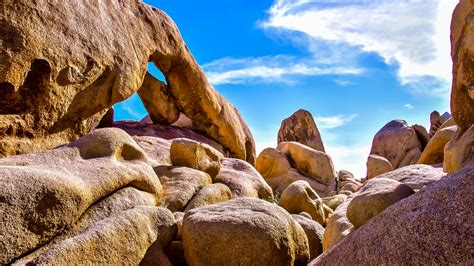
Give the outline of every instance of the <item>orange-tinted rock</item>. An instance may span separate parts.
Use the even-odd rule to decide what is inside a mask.
[[[466,165],[474,163],[474,125],[473,125],[464,132],[462,132],[459,128],[451,139],[444,147],[444,155],[443,168],[445,172],[450,173],[454,173],[458,171]]]
[[[287,118],[282,121],[280,129],[278,133],[278,143],[283,142],[289,142],[291,141],[298,142],[321,152],[325,152],[324,146],[318,129],[314,120],[310,112],[300,109]]]
[[[425,164],[432,165],[436,164],[443,163],[444,157],[444,148],[446,144],[455,134],[457,129],[456,125],[444,128],[438,130],[431,139],[430,141],[421,155],[417,163],[420,164]]]
[[[168,87],[180,111],[195,122],[195,127],[220,143],[235,157],[254,163],[255,153],[250,132],[236,109],[211,86],[184,42],[175,24],[164,12],[138,1],[103,1],[98,3],[81,0],[77,1],[49,1],[37,2],[25,1],[5,2],[2,6],[3,17],[0,38],[0,90],[3,94],[0,98],[0,157],[47,149],[66,143],[87,133],[97,126],[101,118],[110,107],[134,94],[141,86],[147,71],[147,62],[152,61],[166,78]]]

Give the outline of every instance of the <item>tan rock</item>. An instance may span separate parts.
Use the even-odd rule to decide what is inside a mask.
[[[327,206],[334,210],[345,201],[348,197],[347,195],[342,194],[339,194],[329,197],[322,198],[323,203]]]
[[[421,155],[417,163],[420,164],[425,164],[432,165],[436,164],[443,163],[444,157],[444,147],[447,142],[455,135],[457,129],[456,125],[444,128],[437,131],[432,138]]]
[[[285,142],[290,142],[292,141],[300,143],[316,150],[323,152],[325,152],[324,146],[318,129],[314,120],[310,112],[300,109],[287,118],[282,121],[280,129],[278,133],[278,143]]]
[[[174,215],[177,227],[177,232],[174,239],[182,240],[182,226],[185,213],[183,212],[174,212],[173,215]]]
[[[350,172],[346,170],[341,170],[339,171],[338,172],[338,180],[341,181],[355,181],[355,179],[354,175]]]
[[[348,191],[352,193],[353,193],[359,190],[359,189],[362,185],[361,183],[355,180],[350,180],[348,181],[340,181],[339,183],[340,187],[340,191]]]
[[[321,199],[317,194],[309,185],[306,181],[299,180],[293,183],[286,188],[281,195],[278,205],[285,209],[290,213],[294,214],[298,214],[302,212],[305,212],[311,215],[312,219],[316,221],[321,225],[325,225],[327,217],[325,213],[324,204]]]
[[[390,162],[394,169],[396,169],[407,165],[414,164],[417,162],[422,150],[421,144],[417,137],[415,130],[409,126],[404,120],[393,120],[388,123],[380,130],[377,133],[374,137],[370,154],[374,154],[385,158]]]
[[[266,148],[261,152],[257,158],[256,163],[256,169],[265,179],[269,179],[287,174],[291,170],[291,166],[286,155],[277,150],[273,148]]]
[[[144,106],[148,112],[151,120],[155,123],[160,124],[164,124],[168,125],[173,123],[177,121],[179,117],[180,111],[176,105],[174,97],[171,94],[167,85],[156,78],[147,72],[144,78],[143,83],[141,87],[138,91],[138,94]]]
[[[474,48],[472,44],[474,37],[474,23],[471,18],[471,14],[474,9],[474,2],[467,0],[460,0],[453,13],[451,27],[451,54],[453,62],[453,80],[451,94],[451,110],[453,118],[460,129],[460,132],[466,132],[474,123],[474,88],[472,84],[474,69],[473,61]]]
[[[437,111],[433,111],[430,115],[430,125],[429,136],[430,138],[433,137],[441,125],[447,121],[446,114],[448,113],[445,113],[442,117]]]
[[[353,196],[349,196],[344,202],[337,207],[332,215],[327,219],[327,223],[323,237],[323,252],[329,249],[334,246],[338,243],[348,235],[356,229],[354,227],[351,223],[347,218],[347,208],[351,201],[352,197]]]
[[[288,156],[294,163],[299,172],[318,181],[322,183],[328,184],[333,183],[336,176],[336,173],[330,156],[323,152],[318,151],[296,142],[281,142],[276,149]]]
[[[222,154],[210,146],[204,143],[200,143],[195,141],[183,138],[179,138],[173,140],[171,144],[170,153],[172,164],[175,166],[185,166],[208,173],[213,179],[219,172],[221,167],[220,160],[223,156]]]
[[[198,142],[207,144],[211,146],[220,152],[225,155],[224,150],[221,144],[202,135],[192,130],[184,128],[154,124],[138,122],[124,121],[118,121],[114,123],[114,127],[122,129],[132,136],[147,136],[160,138],[166,140],[170,140],[178,138],[184,138],[193,140]]]
[[[400,182],[408,186],[415,191],[419,190],[425,186],[439,180],[445,176],[442,168],[427,165],[417,164],[400,168],[395,170],[378,176],[377,178],[386,178],[395,180]]]
[[[389,172],[393,170],[391,163],[385,158],[374,154],[370,154],[368,158],[367,163],[367,179],[370,179],[384,173]]]
[[[408,186],[395,180],[386,178],[379,177],[365,182],[363,187],[355,194],[347,208],[347,217],[354,226],[355,228],[359,228],[372,218],[377,216],[389,206],[415,193],[409,186]]]
[[[324,228],[318,223],[304,216],[297,214],[292,214],[293,219],[302,227],[307,236],[308,240],[310,255],[310,259],[314,259],[322,253],[322,240],[324,233]]]
[[[332,249],[327,251],[309,264],[312,265],[336,265],[345,264],[349,261],[355,265],[391,265],[410,264],[457,265],[472,264],[473,256],[472,246],[474,242],[472,234],[474,227],[472,220],[474,213],[472,206],[474,195],[471,191],[474,186],[474,163],[454,175],[450,175],[429,185],[410,197],[396,203],[379,215],[371,220],[364,226],[353,232]]]
[[[163,165],[171,165],[170,149],[171,145],[171,141],[157,137],[147,136],[132,136],[133,140],[140,146],[147,155],[149,160],[152,167]]]
[[[83,0],[69,2],[50,1],[37,3],[27,1],[17,2],[7,2],[1,7],[4,17],[3,30],[12,34],[0,34],[2,56],[0,62],[0,89],[3,93],[0,99],[0,157],[56,147],[89,132],[97,125],[107,109],[133,95],[141,86],[147,71],[147,62],[152,61],[166,78],[169,90],[180,110],[195,122],[195,127],[220,143],[235,157],[249,160],[253,165],[255,158],[255,152],[250,132],[236,109],[213,88],[186,46],[175,24],[164,12],[138,1],[113,2],[103,1],[98,4]],[[57,17],[69,18],[58,23]]]
[[[335,183],[329,184],[324,184],[317,181],[312,178],[309,178],[300,174],[297,170],[292,168],[287,174],[280,176],[264,180],[268,183],[268,184],[273,190],[276,197],[279,198],[283,191],[291,184],[296,181],[301,180],[306,181],[315,192],[322,197],[326,197],[331,192],[336,190]]]
[[[214,180],[214,182],[221,183],[229,187],[233,197],[253,197],[273,201],[274,198],[272,190],[255,168],[248,163],[239,159],[223,158],[221,161],[221,170]]]
[[[204,187],[197,194],[187,205],[185,211],[186,212],[192,209],[200,207],[217,203],[223,201],[229,200],[232,198],[232,194],[230,190],[226,185],[219,183],[215,183]]]
[[[444,154],[443,167],[445,172],[450,173],[454,173],[458,171],[467,165],[474,163],[474,125],[473,125],[464,132],[463,132],[458,128],[457,132],[451,139],[444,147]]]
[[[183,242],[185,255],[187,263],[193,265],[298,265],[307,263],[310,257],[307,237],[301,226],[284,210],[276,205],[262,200],[251,198],[238,198],[191,210],[184,216],[183,233]],[[204,249],[213,252],[203,252]]]
[[[2,219],[0,226],[5,230],[0,230],[0,246],[5,247],[0,256],[0,264],[7,263],[21,255],[27,253],[51,240],[56,235],[75,224],[88,208],[105,197],[125,187],[133,187],[148,194],[156,201],[162,192],[162,188],[160,183],[148,162],[147,157],[141,148],[121,129],[106,128],[97,130],[86,136],[64,147],[42,153],[24,155],[0,159],[0,194],[6,204],[1,205]]]
[[[161,208],[149,206],[141,206],[115,214],[89,226],[83,230],[77,235],[61,242],[44,251],[29,262],[33,264],[59,264],[64,265],[77,263],[79,261],[86,263],[97,264],[138,264],[149,251],[150,246],[155,243],[161,243],[165,245],[170,242],[176,230],[175,223],[172,214],[168,210]]]
[[[185,167],[163,166],[156,167],[153,167],[163,187],[163,193],[157,205],[163,207],[170,209],[172,212],[183,211],[188,202],[198,193],[200,189],[212,183],[210,176],[206,173],[190,168]]]

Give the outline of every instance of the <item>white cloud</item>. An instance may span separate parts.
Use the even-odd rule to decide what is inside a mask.
[[[403,106],[408,109],[413,109],[414,107],[414,106],[408,103]]]
[[[254,58],[224,58],[202,65],[210,83],[214,85],[225,84],[237,84],[251,82],[262,82],[266,83],[281,82],[294,82],[291,77],[298,76],[342,75],[356,75],[362,73],[364,70],[360,68],[329,66],[317,63],[312,60],[303,60],[290,56],[278,55],[276,56],[266,56]]]
[[[269,10],[269,18],[260,24],[267,30],[276,30],[287,34],[296,32],[295,42],[301,42],[301,32],[309,37],[308,46],[317,48],[326,47],[325,42],[334,45],[356,48],[359,52],[374,52],[381,56],[387,64],[398,66],[398,75],[402,84],[409,84],[432,77],[450,82],[451,78],[450,39],[449,40],[451,14],[457,1],[332,1],[310,0],[277,0]],[[344,57],[345,52],[335,57]]]
[[[370,152],[371,145],[361,145],[359,146],[326,146],[325,149],[326,151],[331,157],[334,165],[337,170],[345,170],[349,171],[354,174],[357,179],[362,178],[366,176],[366,166],[367,158]]]
[[[324,128],[328,129],[340,127],[350,122],[359,115],[357,114],[351,114],[349,115],[343,115],[329,116],[325,117],[319,116],[315,118],[318,127],[324,129]]]

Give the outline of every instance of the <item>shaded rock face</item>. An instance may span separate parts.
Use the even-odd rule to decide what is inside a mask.
[[[140,191],[139,199],[129,200],[146,204],[155,205],[163,191],[159,180],[150,165],[146,155],[130,136],[120,129],[106,128],[97,130],[86,136],[63,147],[42,153],[24,155],[0,159],[0,193],[2,200],[0,206],[2,215],[0,235],[0,245],[3,249],[0,255],[0,264],[7,263],[50,241],[53,237],[76,224],[80,217],[89,209],[104,198],[126,187],[132,187]]]
[[[310,254],[310,259],[313,259],[320,255],[323,252],[322,247],[322,241],[324,233],[324,229],[322,225],[304,216],[296,214],[291,215],[295,221],[302,227],[305,232],[308,239]]]
[[[451,25],[451,54],[453,62],[453,80],[451,94],[451,110],[453,118],[460,129],[461,134],[474,124],[474,87],[472,83],[474,79],[474,48],[473,44],[474,32],[474,19],[473,21],[474,4],[468,0],[461,0],[454,10]]]
[[[385,158],[390,162],[394,169],[416,163],[420,156],[422,151],[422,148],[420,142],[414,129],[407,124],[404,120],[393,120],[385,125],[374,137],[370,154],[375,154]]]
[[[301,226],[285,211],[276,205],[262,200],[250,198],[238,198],[227,201],[191,210],[186,213],[183,222],[183,242],[186,261],[191,265],[306,265],[310,257],[307,237]]]
[[[472,264],[474,257],[472,247],[474,242],[472,217],[474,217],[474,211],[472,204],[474,197],[472,190],[474,186],[474,165],[471,164],[459,172],[448,176],[427,186],[415,194],[394,204],[362,227],[348,236],[332,249],[326,252],[310,263],[312,265],[332,265],[343,264],[349,261],[354,264],[368,264],[372,265],[389,264]]]
[[[443,168],[445,172],[450,173],[454,173],[458,171],[467,165],[474,163],[474,125],[473,125],[463,133],[459,128],[451,139],[444,147],[444,153]]]
[[[2,6],[2,22],[0,56],[0,89],[2,93],[0,100],[0,156],[5,156],[48,149],[66,143],[87,133],[97,126],[101,118],[112,105],[129,97],[141,87],[147,70],[147,64],[150,60],[162,71],[168,83],[168,87],[180,111],[195,122],[195,127],[220,143],[234,156],[254,163],[255,153],[251,134],[235,108],[212,87],[186,46],[174,22],[162,11],[135,0],[92,2],[82,0],[64,2],[52,1],[37,3],[29,1],[4,2]],[[59,21],[58,17],[67,18]]]
[[[429,136],[430,138],[434,136],[437,131],[441,126],[444,123],[451,117],[449,114],[450,113],[445,113],[441,116],[438,111],[433,111],[430,115],[430,125]]]
[[[443,163],[444,157],[444,148],[447,142],[449,142],[451,138],[455,135],[457,128],[458,127],[454,125],[440,129],[435,133],[426,147],[423,151],[417,163],[422,164],[427,164],[432,165],[436,164]]]
[[[327,223],[323,237],[323,251],[325,251],[336,245],[338,243],[348,235],[355,230],[353,224],[348,220],[347,215],[347,209],[353,197],[349,196],[344,202],[337,207],[332,215],[327,219]]]
[[[292,141],[300,143],[305,145],[318,151],[325,152],[324,146],[318,129],[314,120],[310,112],[301,109],[282,121],[280,129],[278,133],[278,143],[283,142],[288,142]]]

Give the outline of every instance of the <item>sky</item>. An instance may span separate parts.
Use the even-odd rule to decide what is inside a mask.
[[[250,128],[256,141],[257,153],[268,147],[276,147],[278,131],[282,120],[299,109],[305,109],[311,112],[317,124],[327,152],[332,158],[336,170],[350,170],[358,179],[366,176],[366,163],[373,137],[380,128],[393,119],[404,119],[410,124],[420,124],[429,130],[429,115],[434,109],[442,113],[449,110],[449,101],[452,67],[450,52],[449,30],[451,17],[456,1],[385,1],[245,0],[222,1],[198,0],[145,0],[144,2],[163,10],[174,20],[190,50],[207,75],[212,85],[238,109]],[[115,105],[115,120],[140,119],[147,114],[138,96],[134,95],[125,101]],[[153,65],[149,65],[149,72],[163,80],[162,74]]]

